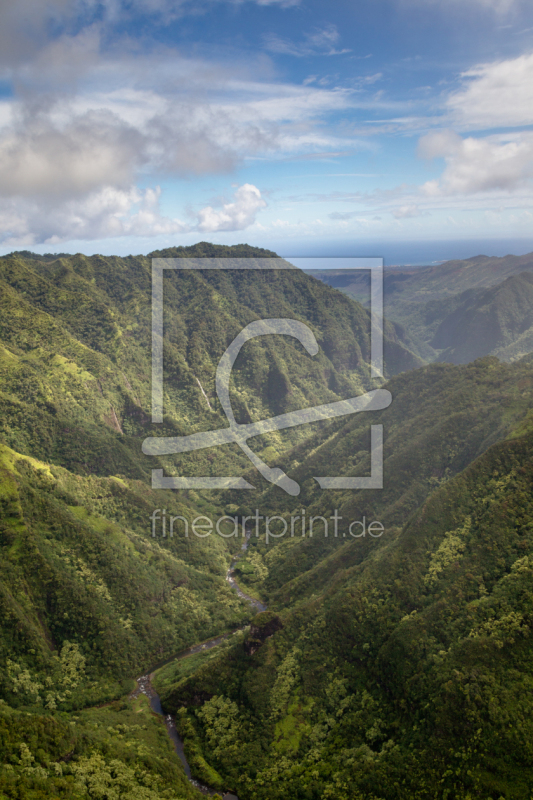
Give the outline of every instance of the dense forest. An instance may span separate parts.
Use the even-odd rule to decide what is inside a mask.
[[[502,285],[492,260],[476,261],[444,265],[443,274],[454,275],[450,299],[432,271],[425,274],[427,302],[444,303],[453,319],[431,333],[443,347],[430,350],[421,333],[419,302],[407,327],[408,292],[384,326],[385,372],[380,380],[369,376],[370,316],[353,286],[350,294],[298,270],[174,270],[164,280],[164,424],[151,421],[151,257],[272,258],[276,254],[243,245],[232,248],[203,244],[135,257],[38,256],[25,251],[0,258],[0,798],[192,799],[201,795],[187,779],[162,721],[143,694],[132,697],[135,678],[165,661],[152,680],[166,712],[174,716],[194,776],[220,792],[231,788],[243,800],[280,798],[310,800],[530,800],[533,796],[533,665],[531,635],[533,608],[533,358],[522,353],[528,342],[527,290],[532,281],[524,263],[511,264]],[[216,364],[237,333],[253,320],[275,317],[297,319],[312,329],[320,349],[313,358],[294,339],[268,336],[247,343],[235,364],[230,389],[236,421],[246,423],[350,397],[382,386],[394,399],[385,410],[266,433],[249,442],[267,464],[283,469],[302,489],[295,498],[263,479],[236,443],[177,455],[145,456],[140,446],[147,436],[176,436],[228,427],[215,387]],[[222,536],[184,536],[195,517],[251,517],[255,511],[289,522],[292,517],[343,518],[337,530],[267,538],[260,529],[234,567],[240,587],[269,607],[259,615],[233,591],[225,576],[243,541],[227,523]],[[366,476],[370,472],[370,423],[384,425],[384,489],[321,491],[313,475]],[[170,475],[243,475],[255,491],[164,490],[151,488],[151,469]],[[470,359],[469,341],[497,306],[502,348],[522,336],[511,356]],[[150,520],[155,508],[181,520],[179,534],[163,537]],[[186,648],[221,634],[230,634],[217,648],[173,661]],[[381,535],[349,533],[350,522],[379,520]]]

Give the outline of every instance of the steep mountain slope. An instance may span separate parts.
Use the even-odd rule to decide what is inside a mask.
[[[278,605],[278,621],[267,638],[259,632],[275,618],[275,609],[253,621],[254,647],[239,646],[165,689],[164,704],[178,713],[184,733],[200,746],[215,768],[232,779],[243,798],[323,798],[390,800],[442,798],[529,799],[532,787],[533,659],[531,629],[533,622],[533,429],[530,412],[517,424],[511,422],[507,440],[494,444],[456,476],[434,484],[412,514],[404,506],[401,525],[387,526],[382,538],[338,541],[325,552],[315,551],[316,561],[304,560],[301,545],[288,540],[270,550],[299,551],[300,576],[285,584],[278,576],[281,560],[260,550],[280,589],[271,597]],[[214,747],[214,734],[229,716],[233,720],[225,749]],[[410,470],[416,450],[402,466]],[[360,499],[350,509],[365,510]],[[461,368],[445,367],[461,375]],[[423,437],[414,443],[420,451]]]
[[[247,344],[235,366],[233,400],[237,416],[244,421],[354,395],[373,385],[369,378],[369,318],[366,310],[298,271],[172,271],[165,279],[165,425],[151,426],[151,261],[147,258],[112,258],[75,256],[55,260],[21,258],[17,255],[0,259],[1,303],[0,346],[2,437],[15,450],[81,473],[120,474],[144,479],[152,467],[173,468],[177,459],[163,459],[160,464],[141,455],[139,441],[150,435],[176,435],[228,425],[214,390],[215,370],[221,355],[238,332],[252,320],[267,317],[288,317],[302,320],[314,330],[321,349],[312,360],[299,344],[282,337],[266,337]],[[391,325],[385,340],[385,356],[390,374],[417,366],[421,362],[400,343]],[[179,459],[184,474],[209,474],[213,469],[210,453],[202,451]],[[239,472],[247,461],[237,447],[222,448],[218,468]],[[305,435],[302,427],[265,439],[263,446],[281,449]],[[195,248],[187,248],[186,255],[196,255]]]
[[[533,370],[531,358],[512,364],[500,363],[495,357],[486,357],[464,366],[433,364],[418,370],[397,376],[384,385],[392,394],[392,404],[382,411],[361,414],[339,420],[324,433],[318,431],[303,447],[297,446],[278,462],[301,486],[301,493],[296,500],[264,482],[263,504],[282,513],[288,513],[302,505],[312,512],[328,517],[335,507],[352,519],[361,519],[362,514],[373,515],[388,525],[401,525],[437,485],[460,472],[489,447],[506,436],[532,409]],[[384,443],[384,484],[382,490],[322,490],[313,476],[333,475],[346,476],[364,476],[370,473],[370,425],[383,425]]]
[[[317,594],[338,581],[347,567],[362,563],[382,540],[368,534],[353,541],[349,533],[349,523],[365,520],[367,526],[374,521],[380,521],[392,537],[438,488],[460,473],[493,445],[511,435],[514,430],[527,431],[532,412],[533,364],[530,358],[511,365],[499,363],[496,358],[484,358],[466,366],[432,365],[407,375],[399,376],[386,385],[394,397],[391,406],[384,411],[355,417],[325,439],[319,434],[308,442],[310,450],[295,449],[280,465],[303,487],[297,502],[275,488],[266,488],[260,507],[269,513],[297,519],[294,536],[272,537],[267,545],[264,536],[264,522],[259,541],[252,537],[249,555],[241,565],[245,582],[259,593],[274,608],[307,604]],[[382,424],[384,433],[384,478],[382,490],[321,490],[311,476],[318,475],[362,476],[370,472],[370,424]],[[306,536],[301,536],[301,508],[306,510]],[[309,535],[309,519],[318,517],[313,536]],[[328,537],[324,536],[322,517],[328,524]],[[336,512],[339,518],[336,537],[333,516]],[[357,523],[352,531],[355,536],[362,531]],[[254,509],[242,508],[249,514]],[[283,529],[278,523],[275,532]]]
[[[533,267],[533,253],[523,256],[507,256],[503,258],[480,256],[462,261],[451,261],[440,265],[415,269],[393,268],[385,269],[384,294],[386,316],[404,329],[403,338],[410,348],[428,361],[438,360],[465,363],[485,355],[496,355],[503,360],[514,360],[533,349],[530,332],[531,278]],[[323,281],[365,304],[369,302],[368,276],[363,272],[354,276],[343,270],[333,270],[330,272],[309,272]]]
[[[169,513],[190,519],[207,508],[199,502],[194,510],[168,492],[152,491],[143,482],[112,478],[82,477],[15,453],[0,445],[0,521],[2,626],[0,633],[0,658],[4,665],[8,659],[41,676],[51,669],[55,655],[67,641],[77,643],[94,677],[112,678],[112,688],[95,684],[84,689],[90,696],[117,690],[117,683],[150,663],[242,621],[246,613],[224,579],[228,560],[227,549],[221,536],[207,543],[195,536],[188,540],[182,535],[165,539],[150,537],[150,513],[164,502]],[[14,694],[13,681],[3,671],[1,688],[3,696],[11,702],[32,702],[37,698],[20,690]],[[77,705],[87,700],[78,696]]]
[[[533,351],[533,272],[526,272],[511,277],[495,287],[477,292],[468,292],[458,297],[459,306],[441,322],[431,343],[431,347],[441,351],[437,360],[455,363],[465,363],[485,354],[495,355],[502,360],[511,361]]]
[[[232,339],[248,322],[265,317],[299,318],[313,329],[321,347],[314,361],[299,346],[274,336],[247,345],[233,371],[232,400],[239,420],[260,419],[281,412],[355,395],[374,385],[369,376],[369,315],[361,306],[299,272],[173,272],[165,280],[165,424],[151,424],[151,258],[39,257],[24,252],[0,259],[0,754],[0,796],[16,798],[70,797],[80,800],[103,797],[181,800],[200,796],[188,783],[163,727],[152,719],[145,699],[115,701],[132,689],[132,676],[191,644],[243,625],[251,614],[224,579],[236,541],[218,536],[207,539],[183,535],[185,525],[199,515],[216,516],[233,509],[213,505],[213,496],[150,489],[150,470],[161,467],[168,474],[241,474],[251,463],[235,445],[182,457],[144,457],[141,442],[149,435],[177,435],[228,426],[214,389],[215,368]],[[204,245],[157,254],[163,256],[270,257],[275,254],[246,247],[220,248]],[[420,361],[407,350],[390,324],[386,330],[386,355],[391,373],[416,366]],[[304,426],[285,435],[266,436],[256,443],[264,456],[273,459],[308,435]],[[150,517],[155,509],[177,518],[177,536],[162,538],[161,519],[154,539]]]

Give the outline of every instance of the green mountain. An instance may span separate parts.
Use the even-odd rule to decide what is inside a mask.
[[[164,355],[165,425],[151,426],[151,258],[71,257],[55,260],[13,256],[0,258],[1,315],[0,320],[2,437],[13,450],[86,474],[122,474],[143,479],[152,467],[173,468],[176,459],[154,463],[140,454],[139,440],[151,435],[174,436],[228,425],[214,388],[216,365],[238,331],[255,319],[285,316],[303,321],[314,331],[321,350],[311,359],[298,343],[283,337],[264,337],[246,345],[234,368],[232,398],[238,420],[245,421],[352,396],[374,385],[369,376],[370,319],[367,310],[297,270],[253,271],[175,270],[165,278]],[[422,362],[403,345],[392,325],[385,326],[385,373],[391,375],[417,366]],[[179,460],[185,474],[210,474],[214,467],[202,450],[191,459],[184,456]],[[237,448],[221,451],[228,474],[249,462]],[[288,442],[295,442],[305,433],[301,427],[285,433]],[[205,256],[205,246],[185,249],[187,256]],[[266,437],[266,447],[284,448],[278,437]],[[169,257],[184,255],[176,248],[163,253]],[[253,249],[236,248],[237,257]],[[262,259],[268,251],[253,251]]]
[[[494,287],[476,292],[471,290],[459,296],[457,308],[445,317],[436,330],[431,346],[440,351],[438,360],[456,363],[467,363],[482,355],[491,354],[505,361],[513,361],[533,351],[533,272],[525,272],[509,278]]]
[[[269,603],[269,611],[253,620],[249,640],[199,665],[194,675],[166,672],[159,681],[164,707],[177,714],[185,739],[246,798],[372,798],[376,800],[447,798],[529,798],[533,784],[530,747],[533,715],[533,659],[531,632],[533,608],[533,419],[531,409],[532,361],[508,365],[487,357],[465,367],[435,365],[396,378],[387,385],[395,397],[391,407],[375,416],[390,433],[385,443],[385,486],[384,491],[313,493],[309,484],[306,497],[276,507],[278,514],[332,517],[336,507],[340,516],[339,535],[287,536],[267,545],[264,537],[252,541],[246,580],[255,571],[255,585]],[[359,452],[365,438],[360,420],[350,422],[308,456],[310,463],[290,474],[315,474],[318,463],[348,475],[360,474],[361,455],[349,462],[350,455]],[[349,521],[382,521],[386,531],[381,535],[349,537]],[[264,505],[275,508],[271,489]],[[224,735],[225,747],[217,746],[217,737]]]
[[[370,316],[362,304],[300,270],[174,270],[164,276],[164,424],[151,421],[151,257],[263,259],[276,254],[242,245],[232,248],[203,244],[135,257],[38,256],[24,251],[0,258],[0,798],[54,798],[140,800],[200,798],[186,777],[162,722],[152,714],[146,695],[131,696],[134,677],[169,659],[154,680],[166,711],[174,713],[194,775],[214,786],[237,789],[240,799],[436,800],[529,800],[531,793],[532,652],[532,411],[533,361],[530,356],[506,364],[491,356],[463,366],[424,363],[412,348],[440,354],[413,326],[407,334],[397,320],[384,324],[385,380],[369,378]],[[140,445],[147,437],[173,437],[225,428],[229,424],[215,391],[215,370],[230,341],[249,323],[262,318],[292,318],[307,324],[320,347],[314,358],[290,337],[266,336],[246,343],[233,368],[229,392],[237,421],[249,422],[350,397],[381,386],[391,392],[394,402],[386,410],[300,426],[255,437],[249,445],[269,466],[282,468],[302,489],[296,498],[264,480],[235,443],[178,455],[144,456]],[[425,277],[429,303],[449,303],[424,336],[453,336],[454,326],[438,326],[456,311],[466,345],[487,315],[495,321],[495,348],[509,349],[527,329],[527,263],[509,260],[509,278],[502,286],[479,283],[489,268],[472,260],[477,285],[464,285],[462,272],[448,296],[436,273]],[[284,522],[299,517],[295,533],[266,542],[263,528],[244,554],[228,518],[217,537],[184,536],[196,517],[249,516],[256,510]],[[384,425],[384,490],[321,490],[313,476],[370,474],[370,424]],[[170,475],[246,477],[255,492],[153,490],[151,469]],[[269,610],[256,616],[225,581],[228,567],[239,551],[236,573],[241,588],[268,604]],[[171,658],[195,643],[240,630],[218,646],[175,661]],[[176,535],[161,535],[164,518],[177,517]],[[365,536],[349,536],[348,524],[365,519]],[[382,522],[384,533],[373,538],[367,529],[372,520]],[[309,537],[312,515],[330,523],[327,538],[320,519]],[[342,519],[335,537],[330,518],[336,512]],[[298,535],[305,509],[307,536]],[[442,349],[463,346],[452,338]]]
[[[531,327],[531,279],[533,267],[533,253],[523,256],[507,256],[503,258],[480,256],[462,261],[451,261],[440,265],[420,268],[385,268],[384,299],[386,316],[400,326],[402,339],[409,348],[428,361],[446,361],[457,364],[465,363],[486,355],[495,355],[502,360],[512,361],[533,350]],[[367,273],[350,274],[347,270],[309,271],[313,275],[366,305],[369,301],[369,286]]]
[[[297,270],[173,271],[165,278],[164,425],[151,423],[151,257],[36,256],[26,252],[0,258],[0,608],[0,669],[2,757],[7,769],[0,773],[0,797],[102,797],[105,785],[120,798],[196,797],[142,697],[133,704],[118,699],[131,690],[133,676],[194,643],[243,625],[251,613],[224,579],[236,542],[222,537],[183,537],[183,528],[199,515],[217,516],[229,511],[206,493],[151,490],[151,469],[163,469],[167,475],[243,474],[251,462],[235,445],[183,456],[147,457],[141,451],[142,440],[153,435],[175,436],[228,426],[215,391],[215,368],[228,345],[243,327],[257,318],[286,317],[302,320],[314,331],[321,349],[313,361],[299,344],[275,336],[248,343],[234,368],[231,392],[236,416],[244,422],[352,396],[376,385],[369,375],[370,320],[366,309]],[[276,254],[243,246],[231,249],[204,244],[152,254],[158,257],[270,258]],[[254,442],[264,458],[273,459],[308,436],[305,426],[264,436]],[[385,339],[386,372],[393,374],[420,364],[388,324]],[[161,521],[154,539],[150,517],[155,508],[177,518],[181,536],[161,538]]]

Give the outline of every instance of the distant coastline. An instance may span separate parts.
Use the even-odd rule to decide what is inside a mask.
[[[350,257],[383,257],[385,267],[414,267],[435,265],[449,260],[466,259],[479,255],[502,257],[508,255],[524,255],[533,251],[533,238],[523,239],[490,239],[416,241],[331,241],[296,243],[274,244],[270,246],[284,258],[299,257],[319,258]]]

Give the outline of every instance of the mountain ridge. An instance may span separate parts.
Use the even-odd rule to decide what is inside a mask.
[[[192,800],[201,796],[187,781],[163,727],[152,718],[146,697],[130,698],[133,676],[194,643],[248,624],[268,632],[252,642],[245,632],[181,672],[168,667],[161,697],[202,769],[238,791],[241,800],[383,800],[528,799],[533,685],[531,663],[533,509],[532,416],[533,361],[530,354],[507,365],[487,356],[464,366],[423,363],[410,352],[400,326],[386,324],[387,381],[369,377],[369,314],[362,306],[297,270],[249,273],[183,271],[165,278],[165,423],[153,426],[150,416],[151,264],[146,257],[27,256],[0,257],[0,608],[0,731],[0,793],[21,800],[55,797],[89,800],[112,792],[121,800]],[[228,426],[213,385],[217,363],[234,336],[252,320],[273,315],[300,319],[313,330],[321,350],[314,361],[283,336],[251,343],[235,366],[230,393],[237,420],[246,422],[359,394],[378,385],[392,390],[393,405],[381,412],[316,424],[252,440],[253,451],[300,482],[298,499],[265,482],[235,444],[178,458],[142,456],[141,443],[148,435],[176,436]],[[241,522],[254,502],[264,515],[329,517],[336,508],[345,521],[383,520],[383,536],[294,536],[269,543],[254,536],[236,566],[250,591],[270,604],[268,615],[253,619],[224,578],[243,540],[231,536],[231,517]],[[313,474],[364,475],[370,470],[370,424],[384,425],[384,490],[322,492]],[[243,475],[257,488],[255,493],[153,490],[149,483],[153,467],[173,475]],[[275,257],[243,245],[234,249],[202,244],[158,252],[156,257]],[[226,516],[221,536],[184,536],[185,521]],[[180,519],[177,535],[162,537],[162,511]]]

